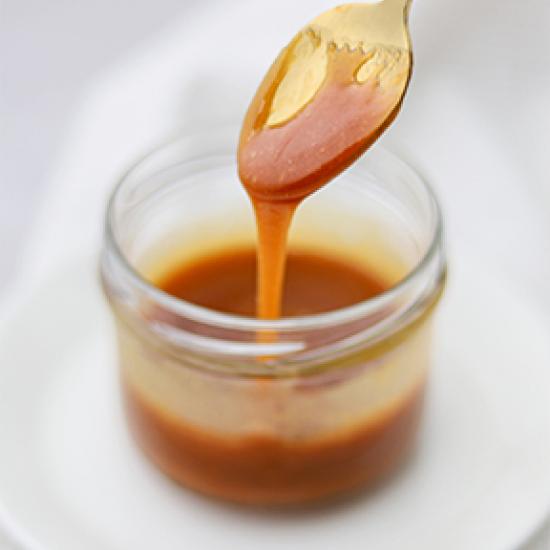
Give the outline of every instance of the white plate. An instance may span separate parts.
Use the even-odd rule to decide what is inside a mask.
[[[408,550],[499,550],[516,548],[531,534],[550,507],[550,470],[548,400],[550,353],[546,322],[519,295],[478,263],[454,265],[447,294],[440,312],[435,367],[420,448],[414,460],[399,476],[382,489],[336,507],[289,513],[260,512],[216,503],[182,490],[161,476],[137,451],[126,432],[118,399],[112,327],[96,283],[91,262],[84,261],[68,267],[30,298],[11,320],[0,327],[0,521],[13,537],[31,549],[66,550],[167,550],[186,548],[270,549],[274,548]]]

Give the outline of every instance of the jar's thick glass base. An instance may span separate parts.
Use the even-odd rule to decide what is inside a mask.
[[[168,476],[182,485],[209,496],[241,504],[275,506],[285,506],[330,501],[372,486],[386,479],[402,465],[411,453],[415,441],[423,406],[426,382],[422,382],[408,397],[383,416],[366,421],[364,425],[311,441],[289,441],[265,435],[252,435],[244,437],[228,437],[190,426],[156,408],[144,399],[127,383],[122,384],[130,429],[145,454]]]

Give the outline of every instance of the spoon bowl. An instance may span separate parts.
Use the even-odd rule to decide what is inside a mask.
[[[412,66],[412,53],[407,23],[410,0],[384,0],[375,4],[365,3],[346,4],[332,9],[315,18],[299,32],[283,50],[270,68],[251,103],[243,124],[238,155],[240,177],[250,195],[258,200],[296,202],[313,192],[348,166],[374,142],[395,117],[400,107],[409,82]]]

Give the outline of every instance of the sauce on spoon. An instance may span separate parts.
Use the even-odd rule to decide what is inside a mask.
[[[301,30],[279,56],[266,75],[249,107],[242,128],[238,152],[239,176],[253,203],[258,229],[258,261],[257,316],[263,319],[275,319],[280,317],[285,268],[287,234],[294,212],[302,200],[325,184],[347,167],[375,141],[396,116],[409,82],[412,60],[407,24],[409,0],[385,0],[376,4],[347,4],[325,12]]]

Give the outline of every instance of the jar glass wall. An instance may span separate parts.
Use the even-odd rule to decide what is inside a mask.
[[[114,314],[118,338],[121,377],[130,428],[143,450],[161,469],[176,480],[203,493],[246,503],[284,504],[308,501],[348,492],[386,476],[404,460],[413,445],[419,421],[430,358],[430,329],[432,313],[444,287],[445,267],[440,211],[432,192],[410,167],[380,147],[374,147],[354,166],[304,203],[296,214],[289,240],[290,248],[338,257],[376,274],[390,286],[388,291],[361,303],[328,313],[266,321],[215,312],[176,298],[155,287],[155,281],[170,268],[202,256],[255,243],[256,234],[251,205],[237,178],[235,162],[236,131],[222,129],[179,139],[144,158],[127,173],[116,188],[108,206],[101,270],[104,288]]]

